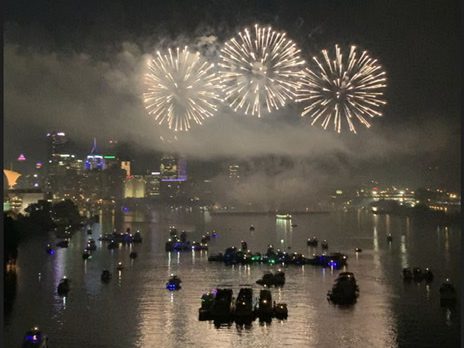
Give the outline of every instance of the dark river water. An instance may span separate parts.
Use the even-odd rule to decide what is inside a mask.
[[[439,285],[448,276],[459,289],[460,227],[439,227],[431,221],[386,215],[378,216],[365,211],[345,212],[314,215],[295,215],[292,221],[275,219],[272,215],[223,216],[175,211],[167,212],[152,211],[149,217],[132,213],[126,214],[120,232],[127,227],[142,230],[143,244],[122,247],[111,251],[99,242],[91,260],[84,261],[81,256],[88,234],[81,230],[72,237],[69,249],[58,249],[55,255],[45,254],[46,238],[36,238],[23,243],[19,251],[16,293],[4,330],[7,347],[19,347],[24,332],[36,323],[48,335],[50,347],[307,347],[460,347],[460,328],[459,305],[454,309],[441,308],[439,301]],[[252,284],[255,297],[259,295],[259,287],[255,282],[265,271],[277,268],[265,265],[233,266],[208,262],[207,257],[232,245],[240,246],[240,240],[247,240],[250,250],[264,252],[268,244],[309,255],[322,250],[306,246],[306,239],[312,236],[329,240],[329,251],[341,251],[348,255],[348,270],[355,273],[361,293],[356,304],[345,309],[327,303],[326,295],[339,271],[311,266],[289,266],[285,269],[287,282],[282,289],[272,289],[273,298],[278,302],[287,302],[289,319],[262,325],[257,320],[248,328],[229,326],[217,328],[210,322],[198,322],[199,299],[203,293],[222,284],[231,284],[236,297],[240,284]],[[166,253],[164,249],[169,224],[188,231],[188,240],[197,240],[207,231],[217,230],[218,238],[210,240],[208,252]],[[402,282],[401,269],[407,266],[431,267],[436,279],[430,285]],[[177,292],[168,292],[164,286],[171,272],[181,276],[183,288]],[[65,274],[72,281],[69,296],[64,299],[56,294],[56,285]],[[112,231],[113,219],[103,214],[102,223],[93,225],[93,236],[96,240],[102,231]],[[108,285],[101,282],[100,275],[105,267],[113,272],[113,278]],[[138,258],[131,262],[128,255],[132,249],[138,251]],[[118,275],[115,267],[120,260],[126,268]],[[388,232],[394,236],[390,245],[386,239]],[[355,246],[364,249],[358,256],[354,252]],[[248,231],[251,224],[257,228],[252,232]]]

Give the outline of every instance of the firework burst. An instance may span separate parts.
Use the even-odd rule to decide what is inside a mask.
[[[186,47],[181,51],[178,47],[174,53],[170,48],[167,54],[163,55],[159,52],[148,64],[148,72],[145,76],[146,91],[144,95],[145,106],[148,112],[160,125],[167,123],[169,129],[176,131],[188,131],[191,127],[193,122],[201,126],[204,119],[213,116],[217,109],[219,80],[213,70],[214,65],[208,63],[202,59],[199,53],[191,54]]]
[[[302,66],[304,62],[299,55],[300,51],[292,41],[286,38],[286,34],[282,32],[275,32],[269,27],[265,28],[255,25],[253,33],[246,28],[243,33],[239,31],[238,36],[226,42],[220,56],[220,74],[226,100],[234,111],[243,110],[245,114],[257,115],[259,118],[263,112],[271,112],[285,106],[289,100],[293,100],[300,85],[300,80],[302,76]]]
[[[346,123],[350,131],[356,133],[355,123],[358,122],[369,128],[371,125],[367,119],[382,116],[380,108],[387,103],[383,98],[383,91],[386,86],[386,75],[376,59],[371,58],[365,50],[359,56],[355,46],[351,46],[348,56],[345,60],[338,45],[335,45],[335,59],[331,60],[326,49],[322,51],[323,60],[313,57],[315,68],[311,70],[306,68],[302,87],[299,92],[298,102],[308,101],[309,105],[305,107],[301,116],[309,115],[312,119],[311,126],[320,120],[321,126],[325,129],[332,123],[336,132],[340,133],[342,129],[342,123]]]

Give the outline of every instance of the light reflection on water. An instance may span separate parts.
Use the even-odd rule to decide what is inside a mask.
[[[42,327],[55,347],[177,347],[183,345],[202,347],[277,347],[281,345],[296,347],[394,347],[400,345],[453,347],[459,340],[459,313],[455,310],[444,311],[438,304],[438,288],[441,280],[448,275],[457,282],[460,238],[459,231],[453,228],[436,231],[436,226],[416,223],[408,218],[372,215],[366,212],[344,213],[333,215],[297,216],[298,227],[292,228],[290,220],[277,220],[272,216],[184,216],[178,211],[172,215],[153,213],[157,223],[143,223],[140,213],[128,217],[120,230],[141,228],[144,240],[142,244],[110,250],[101,242],[92,259],[83,262],[81,252],[87,236],[85,232],[73,236],[69,249],[60,249],[52,258],[40,249],[43,241],[32,241],[22,246],[18,267],[22,270],[18,277],[19,288],[6,334],[8,347],[17,345],[26,329],[36,322]],[[264,252],[269,244],[281,247],[280,241],[284,240],[284,247],[304,254],[321,253],[320,248],[307,248],[306,239],[312,236],[329,240],[329,251],[341,251],[348,254],[348,270],[355,272],[360,288],[360,298],[353,307],[341,308],[330,305],[326,300],[326,295],[339,271],[310,266],[285,268],[287,282],[283,289],[272,289],[273,300],[288,303],[289,317],[287,321],[274,320],[271,324],[260,324],[257,320],[249,328],[232,325],[217,329],[210,323],[197,321],[201,294],[219,285],[230,285],[237,296],[239,284],[252,284],[256,298],[261,288],[254,283],[267,270],[277,271],[278,266],[252,265],[227,267],[220,263],[208,263],[207,257],[232,245],[239,246],[241,240],[247,241],[250,250]],[[198,239],[207,231],[216,230],[220,235],[209,242],[210,250],[206,252],[165,253],[164,243],[168,237],[168,225],[189,226],[189,240]],[[400,279],[401,268],[415,265],[432,268],[436,280],[429,286],[423,283],[406,286]],[[56,295],[56,285],[65,273],[72,281],[70,294],[65,300]],[[169,293],[164,286],[171,272],[182,277],[182,290]],[[100,277],[102,269],[108,269],[115,275],[109,284],[101,284]],[[113,226],[93,227],[93,238],[97,239],[101,230],[112,231]],[[138,259],[130,260],[128,256],[131,250],[138,252]],[[115,271],[119,260],[127,266],[123,271]],[[393,241],[390,245],[386,240],[387,233],[392,233]],[[102,221],[117,221],[113,217],[101,216]],[[364,250],[356,256],[354,247],[360,247]],[[257,228],[253,233],[248,230],[251,223]],[[41,272],[40,283],[36,275]]]

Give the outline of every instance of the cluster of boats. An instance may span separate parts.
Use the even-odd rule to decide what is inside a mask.
[[[277,250],[270,244],[265,254],[258,253],[253,253],[249,250],[248,250],[246,242],[241,241],[242,246],[240,250],[234,246],[227,248],[224,252],[209,256],[207,260],[214,262],[223,262],[227,265],[260,263],[275,264],[284,264],[303,265],[308,264],[325,267],[332,267],[336,269],[341,268],[347,264],[347,255],[337,252],[326,254],[326,253],[319,255],[314,254],[312,258],[307,258],[302,254],[296,252],[291,253],[278,249]]]
[[[104,242],[109,242],[108,249],[113,249],[118,248],[120,244],[124,244],[141,243],[142,239],[140,231],[138,230],[133,234],[131,233],[131,229],[127,228],[125,233],[120,233],[114,232],[109,234],[101,235],[98,240]]]
[[[228,288],[220,288],[214,289],[210,292],[203,294],[201,298],[201,306],[199,309],[199,321],[213,320],[216,324],[236,322],[235,323],[240,325],[249,324],[258,318],[262,321],[271,321],[273,317],[281,320],[287,319],[288,315],[287,305],[284,303],[275,303],[272,299],[272,295],[270,291],[266,289],[260,291],[259,298],[253,299],[253,289],[249,287],[240,288],[237,298],[234,298],[232,289]]]
[[[178,237],[178,230],[174,227],[170,227],[169,235],[170,236],[168,240],[165,244],[165,250],[168,252],[174,252],[187,251],[196,250],[194,251],[203,250],[208,250],[208,242],[210,241],[211,235],[208,233],[201,238],[201,242],[197,242],[195,241],[191,242],[187,240],[187,233],[183,230]]]
[[[428,268],[422,269],[418,267],[411,268],[407,267],[402,269],[402,277],[405,282],[409,282],[414,281],[418,283],[424,281],[427,283],[431,283],[434,278],[433,272]],[[448,277],[441,285],[439,290],[440,294],[440,302],[441,306],[454,306],[457,300],[457,293],[455,288]]]

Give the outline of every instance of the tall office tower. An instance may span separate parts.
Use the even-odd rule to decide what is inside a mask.
[[[47,174],[45,190],[51,192],[55,191],[58,187],[56,180],[56,176],[60,170],[60,162],[62,162],[62,158],[61,156],[66,148],[65,145],[68,141],[65,133],[61,131],[53,131],[47,134],[48,147],[47,162],[46,170]]]

